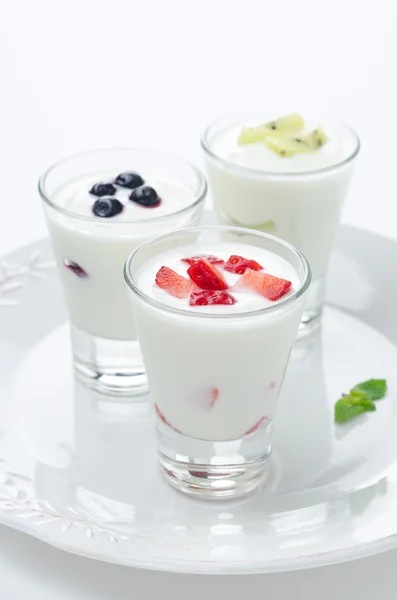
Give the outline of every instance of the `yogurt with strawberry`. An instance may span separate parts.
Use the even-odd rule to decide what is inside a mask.
[[[226,234],[227,228],[221,228],[217,243],[206,241],[206,229],[211,239],[214,228],[204,228],[175,234],[179,239],[178,244],[173,243],[174,233],[141,247],[127,261],[125,273],[155,407],[160,420],[174,430],[193,438],[216,441],[236,440],[250,434],[271,423],[292,344],[295,338],[302,312],[305,292],[310,278],[302,256],[296,261],[287,259],[291,248],[281,254],[271,249],[283,243],[263,235],[262,245],[255,245],[255,236],[248,232],[246,244],[239,229],[231,228],[231,235]]]

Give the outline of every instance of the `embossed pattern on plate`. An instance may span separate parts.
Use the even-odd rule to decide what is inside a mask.
[[[0,521],[69,551],[116,563],[174,571],[205,573],[246,573],[288,570],[349,560],[397,546],[397,438],[397,369],[397,283],[389,275],[397,270],[397,243],[353,228],[343,228],[332,263],[322,332],[295,345],[286,379],[276,423],[272,485],[244,501],[207,504],[181,496],[165,484],[157,471],[152,411],[148,403],[118,402],[86,390],[72,379],[66,313],[47,240],[19,250],[0,261]],[[387,377],[389,385],[388,398],[378,403],[378,412],[360,417],[355,423],[335,428],[332,417],[333,402],[353,384],[369,377]]]

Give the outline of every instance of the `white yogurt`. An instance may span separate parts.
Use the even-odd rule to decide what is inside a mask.
[[[170,426],[188,436],[200,439],[217,441],[238,439],[260,424],[269,423],[272,419],[292,344],[295,338],[303,307],[304,295],[285,304],[281,302],[299,288],[301,283],[298,273],[288,261],[269,251],[248,244],[224,242],[218,245],[194,244],[168,250],[159,256],[153,256],[142,265],[134,278],[139,289],[152,300],[161,303],[156,307],[129,291],[136,319],[139,339],[153,398],[159,412]],[[274,303],[257,294],[229,291],[236,300],[235,305],[189,306],[189,299],[177,299],[155,285],[155,276],[160,267],[164,265],[185,276],[189,266],[179,259],[209,253],[226,261],[232,253],[255,260],[264,267],[264,272],[291,280],[292,290]],[[216,264],[229,285],[234,285],[240,276],[226,272]],[[276,305],[280,308],[274,311],[262,310]]]
[[[355,153],[358,143],[355,134],[343,125],[323,126],[328,139],[324,146],[311,154],[298,154],[291,157],[282,157],[260,143],[238,146],[237,141],[242,128],[256,126],[260,123],[242,122],[225,128],[217,133],[207,142],[210,150],[220,161],[206,152],[206,162],[210,186],[215,206],[221,222],[225,224],[242,226],[269,232],[295,245],[306,257],[310,263],[314,282],[325,274],[352,172],[353,161],[346,160]],[[320,123],[309,123],[308,129],[312,129]]]
[[[119,187],[113,197],[121,201],[125,207],[121,213],[111,218],[94,217],[91,207],[98,198],[88,192],[94,183],[112,182],[119,173],[101,172],[79,178],[58,189],[52,196],[52,203],[73,213],[68,215],[50,208],[46,210],[50,233],[72,323],[80,330],[102,338],[117,340],[136,340],[136,332],[124,286],[123,269],[126,258],[137,246],[154,236],[174,229],[196,225],[201,217],[203,203],[189,211],[177,213],[195,202],[195,191],[179,181],[140,172],[147,185],[154,187],[161,199],[159,207],[142,207],[127,199],[132,190]],[[77,263],[88,276],[78,276],[75,271],[65,266],[65,261]]]

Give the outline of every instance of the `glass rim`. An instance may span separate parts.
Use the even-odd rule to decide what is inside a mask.
[[[209,136],[214,127],[223,121],[230,121],[230,124],[241,124],[241,120],[233,120],[233,115],[228,116],[219,117],[211,122],[205,129],[200,141],[203,151],[214,160],[223,166],[241,173],[254,175],[258,177],[275,178],[297,178],[320,175],[337,170],[351,162],[359,153],[361,146],[360,138],[354,129],[342,122],[334,123],[341,126],[351,133],[355,141],[355,146],[353,150],[347,157],[340,161],[319,169],[295,172],[291,171],[278,172],[274,171],[268,171],[241,166],[236,164],[231,161],[220,156],[212,150]]]
[[[40,197],[45,203],[58,212],[68,217],[105,226],[126,226],[134,224],[142,224],[157,221],[161,221],[174,218],[175,216],[182,215],[199,205],[205,199],[208,189],[208,185],[205,177],[201,170],[191,162],[174,154],[164,151],[141,147],[111,147],[85,151],[67,156],[58,160],[48,167],[40,177],[38,181],[38,189]],[[131,151],[147,153],[154,153],[175,160],[191,169],[198,179],[199,184],[198,191],[195,190],[195,199],[188,206],[173,212],[164,215],[156,216],[150,218],[125,220],[116,222],[103,219],[100,220],[95,216],[82,215],[74,211],[66,209],[51,200],[50,195],[46,189],[46,183],[48,178],[56,169],[69,161],[90,155],[100,154],[115,151]]]
[[[186,315],[193,318],[214,319],[222,319],[220,320],[249,318],[265,314],[274,313],[291,304],[303,295],[308,288],[311,282],[311,270],[308,262],[305,256],[293,245],[275,236],[265,233],[246,228],[227,226],[201,226],[176,230],[153,238],[145,242],[136,248],[128,257],[125,263],[123,272],[125,281],[129,289],[143,302],[163,312],[180,315]],[[209,231],[229,232],[243,234],[247,234],[269,240],[287,249],[296,256],[303,266],[303,275],[299,286],[294,293],[273,305],[251,311],[247,311],[227,314],[195,312],[186,309],[169,306],[149,296],[139,287],[131,273],[131,265],[136,255],[146,248],[167,238],[183,234],[196,233]]]

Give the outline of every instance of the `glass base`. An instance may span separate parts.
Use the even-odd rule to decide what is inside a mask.
[[[98,337],[82,331],[71,324],[71,333],[74,369],[77,379],[89,387],[99,392],[116,396],[136,396],[147,393],[148,389],[147,378],[139,345],[137,341],[110,340]]]
[[[297,336],[297,340],[304,338],[318,330],[321,325],[321,318],[324,300],[325,290],[325,278],[323,277],[312,282],[308,290],[304,308]]]
[[[216,442],[200,440],[188,437],[175,431],[165,424],[157,417],[158,456],[162,475],[169,484],[179,491],[191,496],[207,500],[225,500],[245,496],[261,487],[268,481],[270,472],[268,464],[271,453],[270,434],[271,424],[262,427],[255,432],[240,439],[228,441]]]

